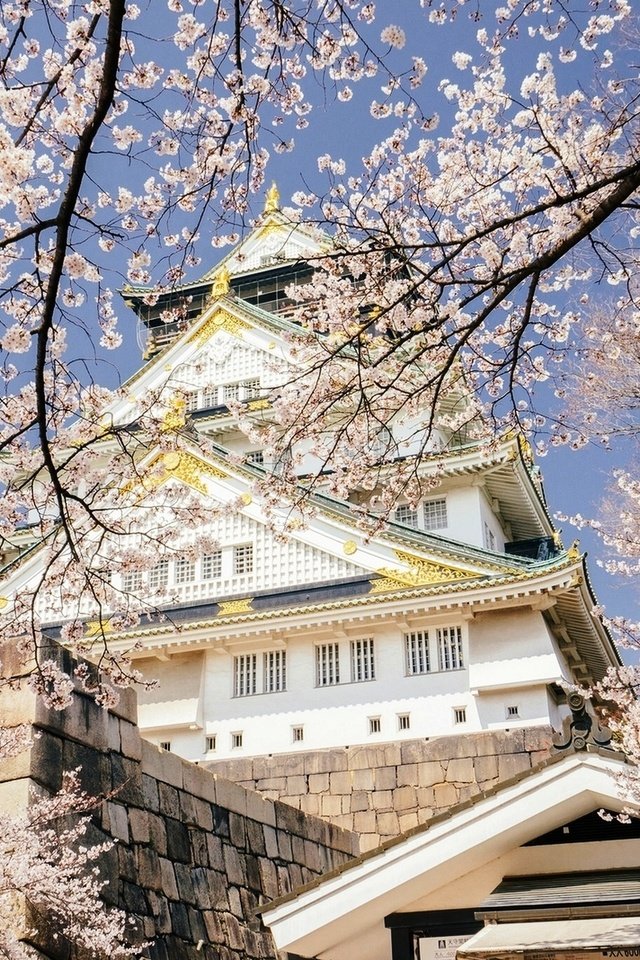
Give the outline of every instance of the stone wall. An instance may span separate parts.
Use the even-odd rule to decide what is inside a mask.
[[[113,836],[118,842],[100,865],[109,882],[104,899],[125,909],[137,919],[138,936],[154,941],[145,955],[155,960],[256,960],[275,956],[269,932],[259,931],[252,915],[257,904],[277,897],[357,854],[357,838],[349,832],[278,801],[272,801],[141,740],[136,723],[136,702],[131,690],[124,693],[119,707],[104,712],[86,695],[76,694],[73,706],[60,714],[46,709],[29,694],[4,691],[0,697],[3,724],[31,723],[38,734],[31,749],[3,765],[0,775],[0,810],[20,809],[27,802],[30,783],[55,791],[60,785],[62,770],[81,766],[83,787],[93,795],[107,795],[91,829],[91,841]],[[50,938],[38,945],[44,955],[53,957]]]
[[[270,798],[280,798],[303,812],[322,817],[335,824],[358,833],[362,851],[375,847],[381,842],[429,819],[432,815],[531,768],[549,755],[551,746],[551,728],[533,727],[391,743],[315,751],[277,756],[207,762],[204,766]]]

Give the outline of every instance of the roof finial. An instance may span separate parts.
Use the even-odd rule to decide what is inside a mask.
[[[264,213],[268,214],[276,212],[280,210],[280,194],[277,186],[275,180],[267,191],[265,199]]]
[[[227,295],[230,291],[230,283],[231,275],[225,264],[214,275],[211,293],[211,298],[214,299]]]

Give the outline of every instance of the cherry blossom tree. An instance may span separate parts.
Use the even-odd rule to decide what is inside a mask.
[[[120,910],[104,906],[100,900],[100,892],[105,882],[101,879],[98,864],[100,857],[113,846],[113,842],[86,843],[91,813],[99,802],[82,791],[76,771],[65,774],[61,790],[53,796],[34,796],[28,808],[20,815],[0,814],[0,955],[8,960],[26,960],[33,955],[28,945],[42,944],[42,936],[57,943],[60,948],[73,946],[89,957],[111,956],[121,958],[137,956],[143,948],[131,944],[133,931],[125,914]],[[9,730],[0,728],[0,749],[4,761],[30,747],[30,727],[20,726]]]
[[[463,436],[490,437],[517,422],[529,430],[543,424],[540,394],[589,310],[594,284],[612,287],[617,310],[637,326],[637,193],[640,182],[637,68],[632,54],[633,12],[629,0],[594,0],[587,10],[576,0],[508,0],[500,6],[462,0],[416,0],[412,15],[362,0],[170,0],[128,4],[123,0],[9,0],[0,8],[0,331],[2,392],[0,537],[7,553],[28,566],[30,542],[44,555],[44,579],[5,603],[3,631],[31,666],[4,679],[15,684],[26,677],[51,705],[64,707],[72,682],[47,658],[40,597],[63,619],[62,641],[99,661],[102,673],[93,693],[108,705],[121,685],[139,679],[126,655],[110,648],[105,624],[128,626],[155,600],[114,588],[109,574],[151,568],[162,549],[202,550],[201,520],[212,509],[196,497],[153,496],[159,465],[143,460],[147,450],[171,451],[185,439],[162,390],[129,423],[103,416],[118,394],[100,385],[105,352],[121,347],[115,292],[122,281],[170,290],[198,269],[206,242],[218,247],[235,241],[270,168],[313,131],[318,102],[332,102],[334,123],[351,122],[364,107],[377,130],[359,161],[322,150],[315,170],[290,197],[289,217],[303,216],[332,235],[331,252],[317,260],[315,279],[297,292],[299,335],[290,343],[293,365],[272,398],[274,420],[261,438],[281,463],[280,484],[294,483],[298,443],[303,437],[336,494],[358,487],[389,511],[400,488],[415,498],[421,488],[420,457],[434,451],[435,418],[455,444]],[[451,50],[446,70],[430,71],[429,55],[437,49]],[[557,428],[552,441],[565,443],[571,431]],[[176,530],[189,533],[189,545],[176,541]],[[279,497],[275,480],[263,497]],[[385,498],[376,488],[385,475]]]

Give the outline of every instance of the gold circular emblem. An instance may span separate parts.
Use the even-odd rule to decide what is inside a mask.
[[[242,503],[247,506],[251,504],[253,500],[252,496],[250,493],[246,492],[246,493],[242,494],[241,499]]]
[[[8,604],[8,598],[4,596],[0,596],[0,609],[4,609]]]
[[[164,454],[163,459],[163,463],[166,469],[170,470],[174,470],[179,466],[180,462],[180,454],[176,451],[172,451]]]
[[[343,547],[343,551],[345,555],[350,555],[354,554],[357,550],[357,546],[356,542],[352,540],[349,540],[344,543]]]

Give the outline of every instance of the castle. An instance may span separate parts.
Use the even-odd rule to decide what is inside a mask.
[[[134,424],[151,402],[163,427],[163,444],[138,454],[140,485],[157,499],[153,522],[163,522],[162,502],[200,502],[203,521],[172,534],[151,569],[109,569],[108,584],[122,596],[146,594],[163,616],[143,616],[132,625],[101,622],[113,649],[130,651],[136,666],[160,685],[140,693],[138,709],[130,695],[106,717],[83,695],[67,722],[30,701],[25,718],[41,730],[41,746],[4,773],[0,807],[30,779],[52,790],[62,762],[81,763],[100,790],[123,789],[106,803],[100,829],[121,841],[110,894],[140,918],[145,937],[156,938],[153,957],[262,958],[287,950],[290,957],[451,960],[465,943],[471,960],[501,951],[499,938],[467,942],[481,928],[476,909],[508,926],[507,953],[522,954],[565,936],[557,927],[528,940],[511,920],[522,905],[508,877],[528,882],[531,871],[566,878],[561,897],[548,893],[556,880],[530,885],[529,905],[553,902],[553,916],[583,916],[569,925],[568,951],[635,943],[638,925],[627,909],[636,896],[637,829],[625,836],[593,824],[597,807],[621,808],[615,785],[625,763],[617,756],[598,752],[597,736],[585,753],[553,754],[552,734],[570,718],[565,686],[596,681],[620,659],[597,616],[584,559],[575,548],[564,549],[547,510],[540,476],[524,438],[509,434],[487,445],[441,425],[419,470],[440,480],[419,502],[400,502],[386,526],[364,531],[358,491],[343,501],[317,487],[304,523],[288,523],[290,506],[267,510],[260,494],[275,469],[255,437],[272,422],[270,397],[296,331],[289,287],[307,282],[328,241],[282,212],[273,191],[253,231],[201,281],[156,297],[130,286],[123,293],[138,315],[145,362],[107,412],[113,424]],[[41,574],[38,546],[9,558],[6,605]],[[38,608],[45,634],[57,637],[66,613],[55,596],[42,596]],[[589,870],[595,855],[603,868],[620,870],[620,883],[610,888]],[[95,610],[81,605],[89,640],[96,629]],[[618,916],[615,937],[602,925]],[[309,465],[301,451],[300,483]]]

